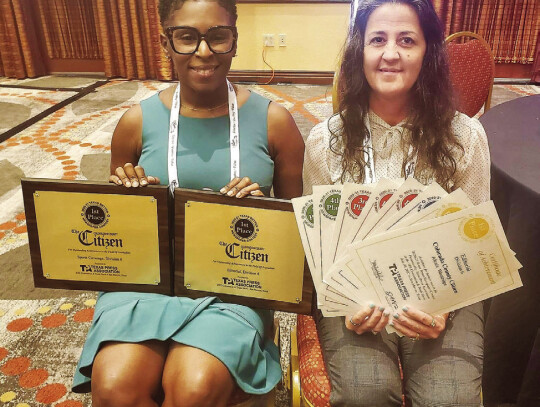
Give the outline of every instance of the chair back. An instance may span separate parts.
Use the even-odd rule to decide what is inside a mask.
[[[340,68],[338,68],[335,72],[334,74],[332,88],[332,109],[334,114],[338,112],[339,108],[339,103],[341,95],[341,91],[339,88],[339,82],[338,84],[340,73]]]
[[[450,73],[450,77],[457,103],[457,110],[471,117],[476,116],[484,105],[484,112],[488,110],[490,106],[495,70],[494,59],[490,47],[482,37],[472,32],[465,31],[452,34],[445,39],[449,57]]]
[[[338,63],[338,68],[335,70],[334,75],[334,79],[332,82],[332,113],[337,113],[339,109],[339,102],[341,98],[342,92],[343,94],[343,89],[340,87],[339,80],[341,69],[341,58]]]

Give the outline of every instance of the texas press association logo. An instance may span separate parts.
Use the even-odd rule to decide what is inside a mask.
[[[95,228],[101,228],[105,226],[108,222],[110,216],[106,207],[102,203],[91,201],[84,205],[81,211],[81,215],[85,223],[89,226]]]
[[[255,219],[250,216],[246,215],[239,215],[234,218],[230,226],[231,231],[234,237],[243,242],[248,242],[252,240],[256,237],[259,230],[258,224]]]

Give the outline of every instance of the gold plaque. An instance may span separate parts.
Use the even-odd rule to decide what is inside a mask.
[[[218,295],[221,300],[255,307],[308,314],[312,311],[313,286],[290,201],[270,198],[231,199],[218,193],[177,188],[172,198],[168,186],[150,186],[143,188],[126,188],[107,183],[38,179],[22,179],[22,187],[35,287],[108,291],[136,291],[197,298]]]
[[[33,195],[41,256],[43,275],[46,279],[133,284],[149,284],[156,285],[160,283],[160,269],[158,235],[157,208],[156,200],[153,196],[83,193],[36,190]]]
[[[304,253],[293,212],[192,201],[185,203],[185,249],[184,284],[187,289],[267,299],[299,304],[302,298],[304,260]]]

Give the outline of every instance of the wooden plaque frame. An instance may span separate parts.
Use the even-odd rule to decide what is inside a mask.
[[[307,263],[304,257],[302,296],[300,303],[292,303],[280,301],[247,297],[236,295],[208,292],[189,289],[184,286],[184,249],[185,205],[188,201],[193,201],[244,207],[249,207],[293,212],[291,201],[269,198],[248,197],[241,199],[229,198],[215,192],[193,190],[178,188],[175,192],[174,204],[175,208],[175,249],[174,292],[175,296],[185,296],[193,298],[208,296],[218,296],[222,301],[240,304],[256,308],[262,308],[304,314],[311,314],[314,287]]]
[[[170,247],[172,227],[171,216],[173,207],[167,186],[150,186],[142,188],[126,188],[107,183],[100,183],[85,181],[76,181],[41,179],[27,179],[21,180],[25,210],[34,282],[35,287],[71,289],[97,291],[133,291],[155,293],[171,295],[173,291],[172,276],[172,254]],[[157,200],[158,235],[160,270],[160,281],[158,285],[86,281],[78,281],[44,278],[41,253],[38,235],[38,225],[36,219],[36,213],[33,194],[37,191],[47,191],[104,194],[114,194],[152,196]]]

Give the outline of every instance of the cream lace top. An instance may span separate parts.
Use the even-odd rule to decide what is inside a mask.
[[[488,200],[490,195],[490,157],[486,134],[480,122],[461,113],[457,113],[453,123],[453,129],[464,149],[464,153],[456,152],[457,171],[453,180],[454,188],[461,187],[475,204]],[[332,116],[312,129],[306,141],[306,146],[303,172],[304,194],[311,194],[313,185],[323,185],[340,183],[342,174],[341,157],[330,149],[331,134],[328,127],[335,132],[339,129],[341,122],[340,116]],[[408,153],[407,131],[403,127],[403,122],[391,127],[374,113],[370,111],[368,115],[370,123],[376,180],[383,178],[396,178],[403,177],[402,170],[402,164]],[[353,182],[349,173],[345,175],[345,181]],[[342,151],[339,141],[333,148]],[[420,177],[420,181],[426,183],[428,177]]]

